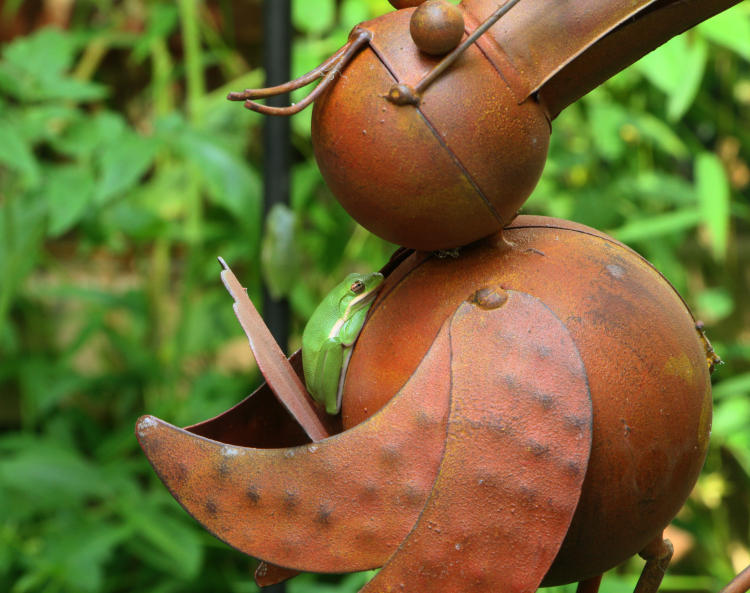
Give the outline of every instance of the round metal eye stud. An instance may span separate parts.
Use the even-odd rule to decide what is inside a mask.
[[[419,49],[428,54],[436,56],[444,55],[456,48],[460,43],[464,33],[464,19],[461,9],[445,0],[427,0],[418,7],[413,14],[410,23],[410,31],[412,39]]]

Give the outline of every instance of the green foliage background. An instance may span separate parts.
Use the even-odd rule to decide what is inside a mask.
[[[322,295],[347,271],[378,269],[394,249],[355,225],[326,190],[311,155],[308,111],[294,118],[295,166],[291,209],[275,211],[267,226],[261,222],[260,117],[225,101],[225,92],[262,84],[257,51],[240,45],[237,32],[259,26],[240,21],[239,1],[78,0],[67,29],[38,28],[3,45],[0,54],[0,427],[0,590],[12,593],[185,592],[252,592],[251,561],[208,536],[176,505],[150,470],[133,437],[134,421],[146,411],[185,425],[212,416],[240,400],[260,381],[218,276],[217,255],[226,257],[258,303],[262,281],[291,301],[295,331],[290,350],[299,344],[299,331]],[[715,591],[750,561],[750,267],[750,3],[746,1],[666,45],[573,106],[555,121],[550,158],[543,179],[523,211],[569,218],[610,232],[648,257],[687,298],[726,363],[715,376],[715,414],[712,446],[700,483],[676,521],[681,555],[664,584],[666,590]],[[353,24],[391,10],[385,0],[295,0],[294,73],[308,71],[341,45]],[[289,583],[290,593],[355,592],[368,575],[301,577]],[[603,592],[631,590],[641,565],[637,558],[605,577]],[[28,3],[15,0],[0,2],[2,21],[13,22]]]

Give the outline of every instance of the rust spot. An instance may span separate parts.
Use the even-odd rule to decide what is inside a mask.
[[[181,462],[176,465],[175,470],[175,480],[180,483],[185,482],[189,474],[189,467],[183,462]]]
[[[297,492],[292,490],[286,490],[284,493],[283,503],[284,507],[287,511],[292,511],[298,506],[299,502],[299,496]]]
[[[496,288],[483,288],[474,293],[468,301],[485,310],[491,310],[496,309],[504,305],[508,299],[508,293],[500,287]]]
[[[545,445],[541,443],[534,441],[529,441],[527,448],[534,456],[538,457],[548,455],[550,451],[549,445]]]
[[[539,344],[537,347],[537,351],[541,358],[546,359],[547,357],[548,359],[551,354],[551,350],[548,345],[543,344]]]
[[[379,491],[379,487],[377,483],[373,482],[368,482],[363,485],[363,493],[364,497],[369,498],[376,497]]]
[[[398,462],[401,456],[401,453],[397,447],[390,445],[384,445],[381,450],[381,458],[384,463],[389,466],[394,465]]]
[[[404,489],[403,496],[403,501],[410,506],[417,507],[424,504],[425,496],[421,493],[419,488],[411,484],[407,484]]]
[[[564,419],[567,425],[574,429],[579,431],[585,429],[589,426],[590,422],[588,418],[572,415],[567,415]]]
[[[423,410],[419,410],[415,415],[415,422],[417,426],[421,429],[426,429],[431,427],[437,423],[432,417]]]
[[[246,496],[249,501],[254,504],[258,504],[260,500],[260,494],[256,486],[252,485],[246,489]]]
[[[554,397],[548,393],[544,393],[536,391],[532,394],[541,404],[544,410],[549,410],[553,408],[556,402]]]
[[[572,460],[567,462],[566,468],[569,474],[576,476],[580,475],[582,470],[581,465],[578,461]]]
[[[327,504],[325,503],[320,506],[316,516],[316,522],[323,525],[327,525],[331,523],[331,516],[333,513],[333,509]]]
[[[503,376],[503,380],[509,390],[514,391],[518,388],[518,381],[515,375],[511,374],[507,374]]]

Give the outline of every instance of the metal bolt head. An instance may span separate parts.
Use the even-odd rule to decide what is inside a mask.
[[[438,56],[447,54],[458,46],[463,36],[465,27],[463,13],[459,7],[450,3],[446,0],[428,0],[420,5],[413,13],[410,23],[410,31],[412,39],[419,49],[428,54]]]

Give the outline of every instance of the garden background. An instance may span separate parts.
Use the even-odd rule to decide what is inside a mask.
[[[347,272],[379,269],[394,249],[356,225],[331,196],[320,178],[310,148],[310,110],[293,117],[295,159],[291,207],[276,209],[266,225],[262,222],[261,117],[225,100],[226,92],[261,85],[261,0],[0,0],[0,590],[11,593],[188,592],[253,593],[252,561],[205,534],[171,498],[141,455],[132,431],[137,416],[148,411],[182,426],[210,417],[242,399],[260,380],[218,275],[217,254],[226,258],[259,303],[262,283],[290,301],[293,318],[289,352],[299,347],[301,327],[321,298]],[[550,157],[542,180],[523,211],[568,218],[608,231],[646,256],[683,293],[725,362],[715,374],[715,413],[712,443],[705,469],[672,534],[678,557],[663,585],[666,591],[716,591],[750,560],[750,23],[748,0],[664,46],[565,111],[554,124]],[[309,70],[342,45],[352,25],[392,9],[385,0],[294,0],[294,74]],[[289,593],[355,592],[368,575],[301,577],[289,582]],[[635,558],[605,577],[603,593],[631,591],[642,562]]]

